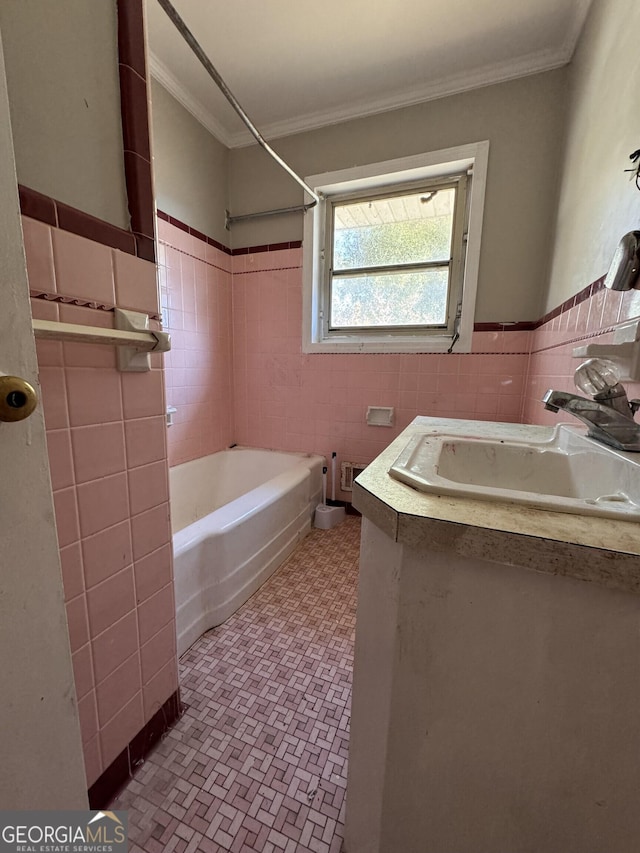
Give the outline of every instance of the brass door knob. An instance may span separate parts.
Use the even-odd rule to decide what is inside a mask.
[[[34,388],[26,381],[19,377],[0,374],[0,421],[9,422],[14,422],[23,420],[30,416],[36,407],[38,398]]]

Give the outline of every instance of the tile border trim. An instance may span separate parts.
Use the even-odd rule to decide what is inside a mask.
[[[124,229],[23,185],[18,184],[21,212],[26,216],[155,263],[153,183],[149,139],[147,80],[142,0],[117,0],[117,36],[124,165],[128,207],[131,219],[130,230]]]
[[[222,266],[212,261],[197,255],[191,253],[181,248],[178,248],[165,240],[158,238],[158,245],[164,246],[181,255],[192,258],[213,268],[219,270],[233,276],[231,269]],[[159,261],[157,266],[163,266]]]
[[[227,246],[201,232],[185,223],[181,220],[157,208],[156,216],[160,219],[172,225],[180,230],[217,249],[228,255],[232,255],[232,250]]]
[[[106,312],[113,312],[117,306],[85,299],[78,297],[67,296],[59,293],[52,293],[40,290],[29,289],[29,295],[31,299],[36,299],[63,304],[73,305]],[[149,319],[159,321],[163,320],[161,314],[155,313],[149,313]]]
[[[86,300],[79,297],[72,297],[57,293],[52,293],[40,290],[29,289],[29,294],[31,299],[38,299],[50,302],[55,302],[65,304],[69,304],[92,309],[109,312],[114,311],[116,306],[91,300]]]
[[[138,767],[157,743],[182,715],[185,709],[180,700],[179,688],[166,700],[162,706],[91,786],[88,791],[89,805],[91,809],[105,809],[133,776]]]
[[[536,322],[532,321],[520,321],[516,322],[475,322],[473,332],[498,332],[521,331],[533,331],[537,326]]]
[[[616,324],[603,327],[599,329],[579,335],[574,335],[543,346],[532,347],[530,352],[532,355],[566,346],[579,344],[602,336],[614,332],[619,324]]]
[[[156,213],[158,218],[174,226],[207,244],[212,246],[229,255],[236,256],[288,249],[302,248],[302,240],[284,242],[232,249],[209,236],[190,226],[181,220],[157,208]]]
[[[534,331],[557,317],[590,298],[604,288],[605,276],[602,276],[565,301],[536,321],[524,321],[500,323],[484,322],[474,323],[474,331],[480,332],[505,331]]]
[[[151,159],[148,102],[148,80],[145,45],[144,7],[143,0],[117,0],[117,27],[118,67],[121,101],[121,115],[125,176],[129,212],[131,219],[130,227],[135,243],[135,255],[155,263],[154,197]]]
[[[600,291],[604,289],[604,283],[606,276],[603,276],[593,282],[549,312],[536,322],[535,328],[538,328],[574,307],[587,300]]]
[[[137,255],[135,235],[128,231],[36,191],[19,184],[18,188],[22,215],[49,225],[133,255]]]
[[[562,303],[539,319],[534,321],[496,322],[474,322],[474,332],[491,332],[534,331],[546,323],[589,298],[604,287],[605,276],[602,276]],[[186,223],[162,210],[157,209],[156,214],[158,218],[168,223],[231,256],[237,256],[302,247],[302,240],[259,245],[232,249],[212,238],[193,228]]]
[[[301,239],[296,241],[282,242],[274,244],[266,244],[255,246],[233,249],[230,253],[234,256],[239,256],[264,252],[277,251],[289,249],[297,249],[302,247],[302,243]]]

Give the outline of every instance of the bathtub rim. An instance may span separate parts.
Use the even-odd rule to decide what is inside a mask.
[[[326,465],[326,457],[320,454],[300,451],[287,451],[240,445],[233,445],[228,447],[169,468],[169,497],[171,532],[173,541],[183,531],[207,518],[214,513],[219,512],[227,506],[243,499],[247,495],[259,489],[263,486],[296,467],[307,459],[308,463],[305,467],[308,471],[317,464]],[[175,486],[172,490],[172,471],[179,468],[183,471],[188,470],[187,465],[195,470],[203,466],[203,461],[233,451],[251,451],[259,453],[271,454],[296,459],[298,463],[274,476],[224,504],[175,529],[174,524],[179,522],[174,521],[175,517],[182,514],[182,508],[180,513],[173,511],[180,502],[174,496]]]

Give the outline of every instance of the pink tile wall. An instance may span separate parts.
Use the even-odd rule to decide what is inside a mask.
[[[556,423],[559,416],[545,412],[539,401],[547,387],[573,388],[573,372],[577,363],[570,356],[576,341],[602,339],[620,322],[640,314],[640,293],[621,294],[600,290],[535,331],[475,332],[471,354],[304,355],[301,350],[302,291],[302,249],[287,249],[230,256],[165,221],[159,220],[161,297],[165,324],[173,333],[173,350],[167,359],[167,401],[177,407],[176,424],[169,432],[169,460],[172,465],[222,449],[232,443],[286,450],[338,454],[338,461],[370,462],[417,414],[447,417],[518,422]],[[368,427],[365,421],[367,405],[394,406],[396,415],[394,428]]]
[[[176,407],[173,424],[168,431],[169,464],[174,465],[224,449],[234,442],[232,350],[231,256],[170,224],[158,219],[160,295],[164,328],[172,333],[172,349],[165,359],[165,373],[167,404]]]
[[[416,415],[553,424],[568,417],[546,412],[540,401],[547,388],[574,389],[573,374],[579,362],[571,357],[573,347],[591,341],[605,342],[619,323],[640,316],[640,291],[623,294],[601,289],[535,331],[474,332],[471,354],[305,355],[301,353],[301,248],[233,256],[234,387],[235,397],[236,441],[241,444],[328,454],[337,450],[339,460],[370,462]],[[365,419],[367,405],[394,406],[396,417],[394,428],[367,427]],[[628,383],[630,396],[640,397],[640,384]]]
[[[329,456],[335,449],[339,461],[369,462],[417,415],[519,421],[529,350],[528,333],[480,332],[474,335],[472,354],[392,354],[306,355],[301,352],[302,292],[301,248],[233,256],[233,352],[236,438],[238,444],[293,451],[317,452]],[[367,426],[365,416],[368,405],[395,407],[395,427],[391,428]]]
[[[338,453],[338,461],[369,462],[418,414],[487,420],[556,423],[562,416],[545,412],[539,401],[547,387],[572,389],[575,364],[570,351],[582,342],[607,340],[618,323],[640,315],[640,293],[597,292],[533,332],[477,332],[470,354],[304,355],[301,350],[302,284],[301,249],[286,249],[232,257],[163,221],[159,221],[159,278],[163,320],[172,334],[173,350],[166,358],[166,402],[161,356],[153,356],[153,369],[147,374],[120,374],[115,368],[115,352],[107,347],[39,341],[38,352],[70,635],[89,785],[98,777],[177,687],[173,593],[166,459],[173,465],[223,448],[234,442],[283,450]],[[154,265],[27,218],[23,219],[30,285],[34,291],[156,313],[158,306]],[[112,324],[111,312],[33,299],[34,317],[107,326]],[[367,405],[394,406],[396,423],[389,429],[366,426]],[[164,423],[165,402],[176,406],[175,425],[167,433]],[[640,396],[640,382],[629,389],[632,396]]]
[[[177,688],[175,635],[162,372],[162,355],[153,356],[150,373],[126,374],[116,371],[114,347],[39,341],[37,347],[64,586],[88,785],[94,782]],[[25,218],[23,222],[30,289],[157,313],[155,265],[82,238]],[[112,312],[32,298],[33,318],[111,327]]]
[[[640,316],[640,290],[623,293],[602,289],[531,333],[531,355],[523,398],[523,422],[549,425],[574,420],[565,414],[546,411],[540,401],[545,392],[550,388],[578,393],[573,380],[574,371],[581,361],[572,357],[572,348],[591,343],[604,343],[610,341],[617,325]],[[630,398],[640,397],[640,383],[624,383]]]

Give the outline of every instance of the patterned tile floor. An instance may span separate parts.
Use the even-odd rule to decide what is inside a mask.
[[[128,809],[131,851],[150,853],[220,853],[305,853],[339,853],[342,844],[348,744],[360,520],[349,516],[342,524],[330,531],[313,530],[281,568],[234,616],[199,639],[181,659],[181,692],[187,711],[144,763],[112,807]]]

